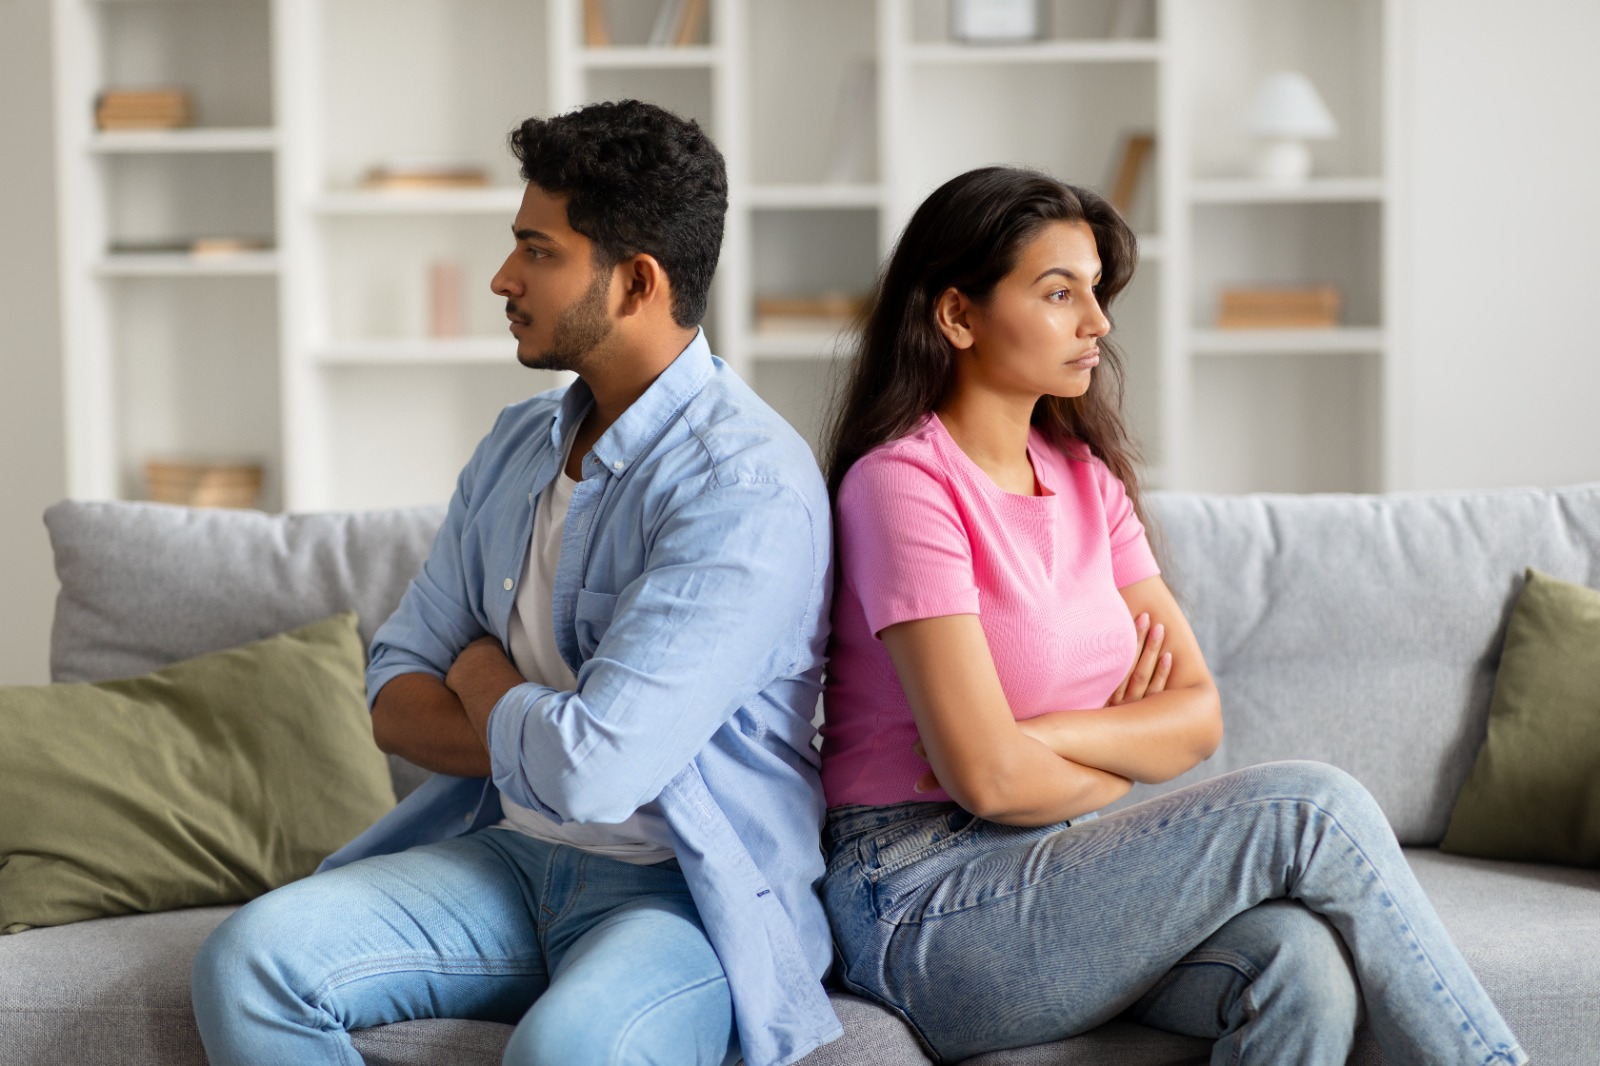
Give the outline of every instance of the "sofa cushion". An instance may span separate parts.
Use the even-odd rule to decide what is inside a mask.
[[[1487,738],[1452,813],[1441,850],[1482,857],[1600,867],[1600,656],[1600,591],[1559,581],[1530,568],[1510,621],[1490,707]]]
[[[167,664],[270,636],[347,610],[357,611],[362,644],[368,647],[375,629],[391,614],[425,558],[444,513],[443,506],[341,514],[272,515],[251,511],[198,509],[145,503],[64,501],[44,513],[60,582],[51,643],[51,675],[55,681],[100,681],[143,674]],[[427,775],[403,760],[389,759],[397,794],[403,797]]]
[[[352,612],[283,634],[182,662],[142,677],[115,682],[0,687],[0,868],[0,931],[9,932],[114,915],[247,900],[312,872],[321,860],[366,828],[395,803],[386,762],[373,744],[365,703],[364,656]]]
[[[1226,736],[1214,757],[1167,785],[1137,787],[1126,803],[1244,766],[1284,758],[1311,758],[1338,765],[1369,787],[1405,844],[1434,846],[1442,838],[1452,805],[1485,735],[1487,712],[1507,619],[1525,568],[1532,565],[1562,580],[1600,587],[1600,483],[1566,489],[1352,496],[1212,496],[1152,492],[1148,506],[1164,545],[1163,568],[1189,618],[1221,692]]]
[[[201,942],[230,912],[229,907],[99,920],[0,938],[0,1061],[10,1066],[68,1066],[109,1061],[108,1048],[121,1066],[206,1066],[188,999],[189,969]],[[1581,1022],[1600,1010],[1600,953],[1600,872],[1572,868],[1495,862],[1442,854],[1430,849],[1407,849],[1407,858],[1456,943],[1535,1062],[1600,1063],[1600,1028]],[[403,1023],[356,1032],[352,1038],[370,1066],[497,1066],[511,1027],[495,1023],[440,1020]],[[1207,1061],[1204,1042],[1116,1022],[1073,1040],[981,1056],[969,1061],[984,1066],[1103,1066],[1108,1063],[1170,1066]],[[847,1035],[801,1059],[802,1066],[927,1066],[928,1061],[898,1018],[854,996],[836,992],[832,998]],[[1364,1026],[1350,1066],[1382,1066],[1384,1061]]]

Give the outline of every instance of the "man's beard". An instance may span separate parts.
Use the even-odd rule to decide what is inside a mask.
[[[562,312],[556,322],[549,350],[529,356],[518,355],[519,362],[530,368],[560,371],[577,371],[581,368],[587,355],[611,333],[612,326],[607,307],[611,277],[611,270],[597,270],[589,287],[577,301]]]

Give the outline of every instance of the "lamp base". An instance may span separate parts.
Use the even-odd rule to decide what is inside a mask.
[[[1255,173],[1260,180],[1277,184],[1303,184],[1311,176],[1312,162],[1310,150],[1304,141],[1290,139],[1273,139],[1262,143],[1256,158]]]

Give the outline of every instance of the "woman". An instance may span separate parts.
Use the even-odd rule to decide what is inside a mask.
[[[1333,767],[1296,761],[1245,769],[1097,819],[1093,813],[1141,782],[1167,781],[1207,758],[1221,739],[1220,701],[1193,633],[1160,575],[1141,522],[1132,449],[1120,415],[1120,374],[1106,310],[1133,274],[1134,235],[1101,197],[1029,171],[987,167],[948,181],[915,212],[884,272],[831,438],[829,481],[836,500],[839,574],[822,756],[829,815],[824,893],[850,988],[901,1013],[941,1061],[1067,1037],[1120,1015],[1164,1029],[1216,1039],[1212,1062],[1345,1064],[1362,1008],[1391,1063],[1522,1063],[1526,1057],[1441,927],[1376,804],[1359,784]]]

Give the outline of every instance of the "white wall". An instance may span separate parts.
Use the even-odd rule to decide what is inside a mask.
[[[40,683],[47,680],[48,629],[55,591],[48,544],[40,518],[43,508],[64,495],[64,475],[55,240],[54,157],[48,0],[0,0],[0,139],[0,328],[0,684]]]
[[[1585,0],[1410,0],[1415,18],[1405,68],[1411,78],[1400,133],[1409,145],[1400,225],[1408,303],[1401,311],[1404,396],[1393,480],[1395,488],[1550,486],[1600,479],[1600,110],[1600,4]]]

